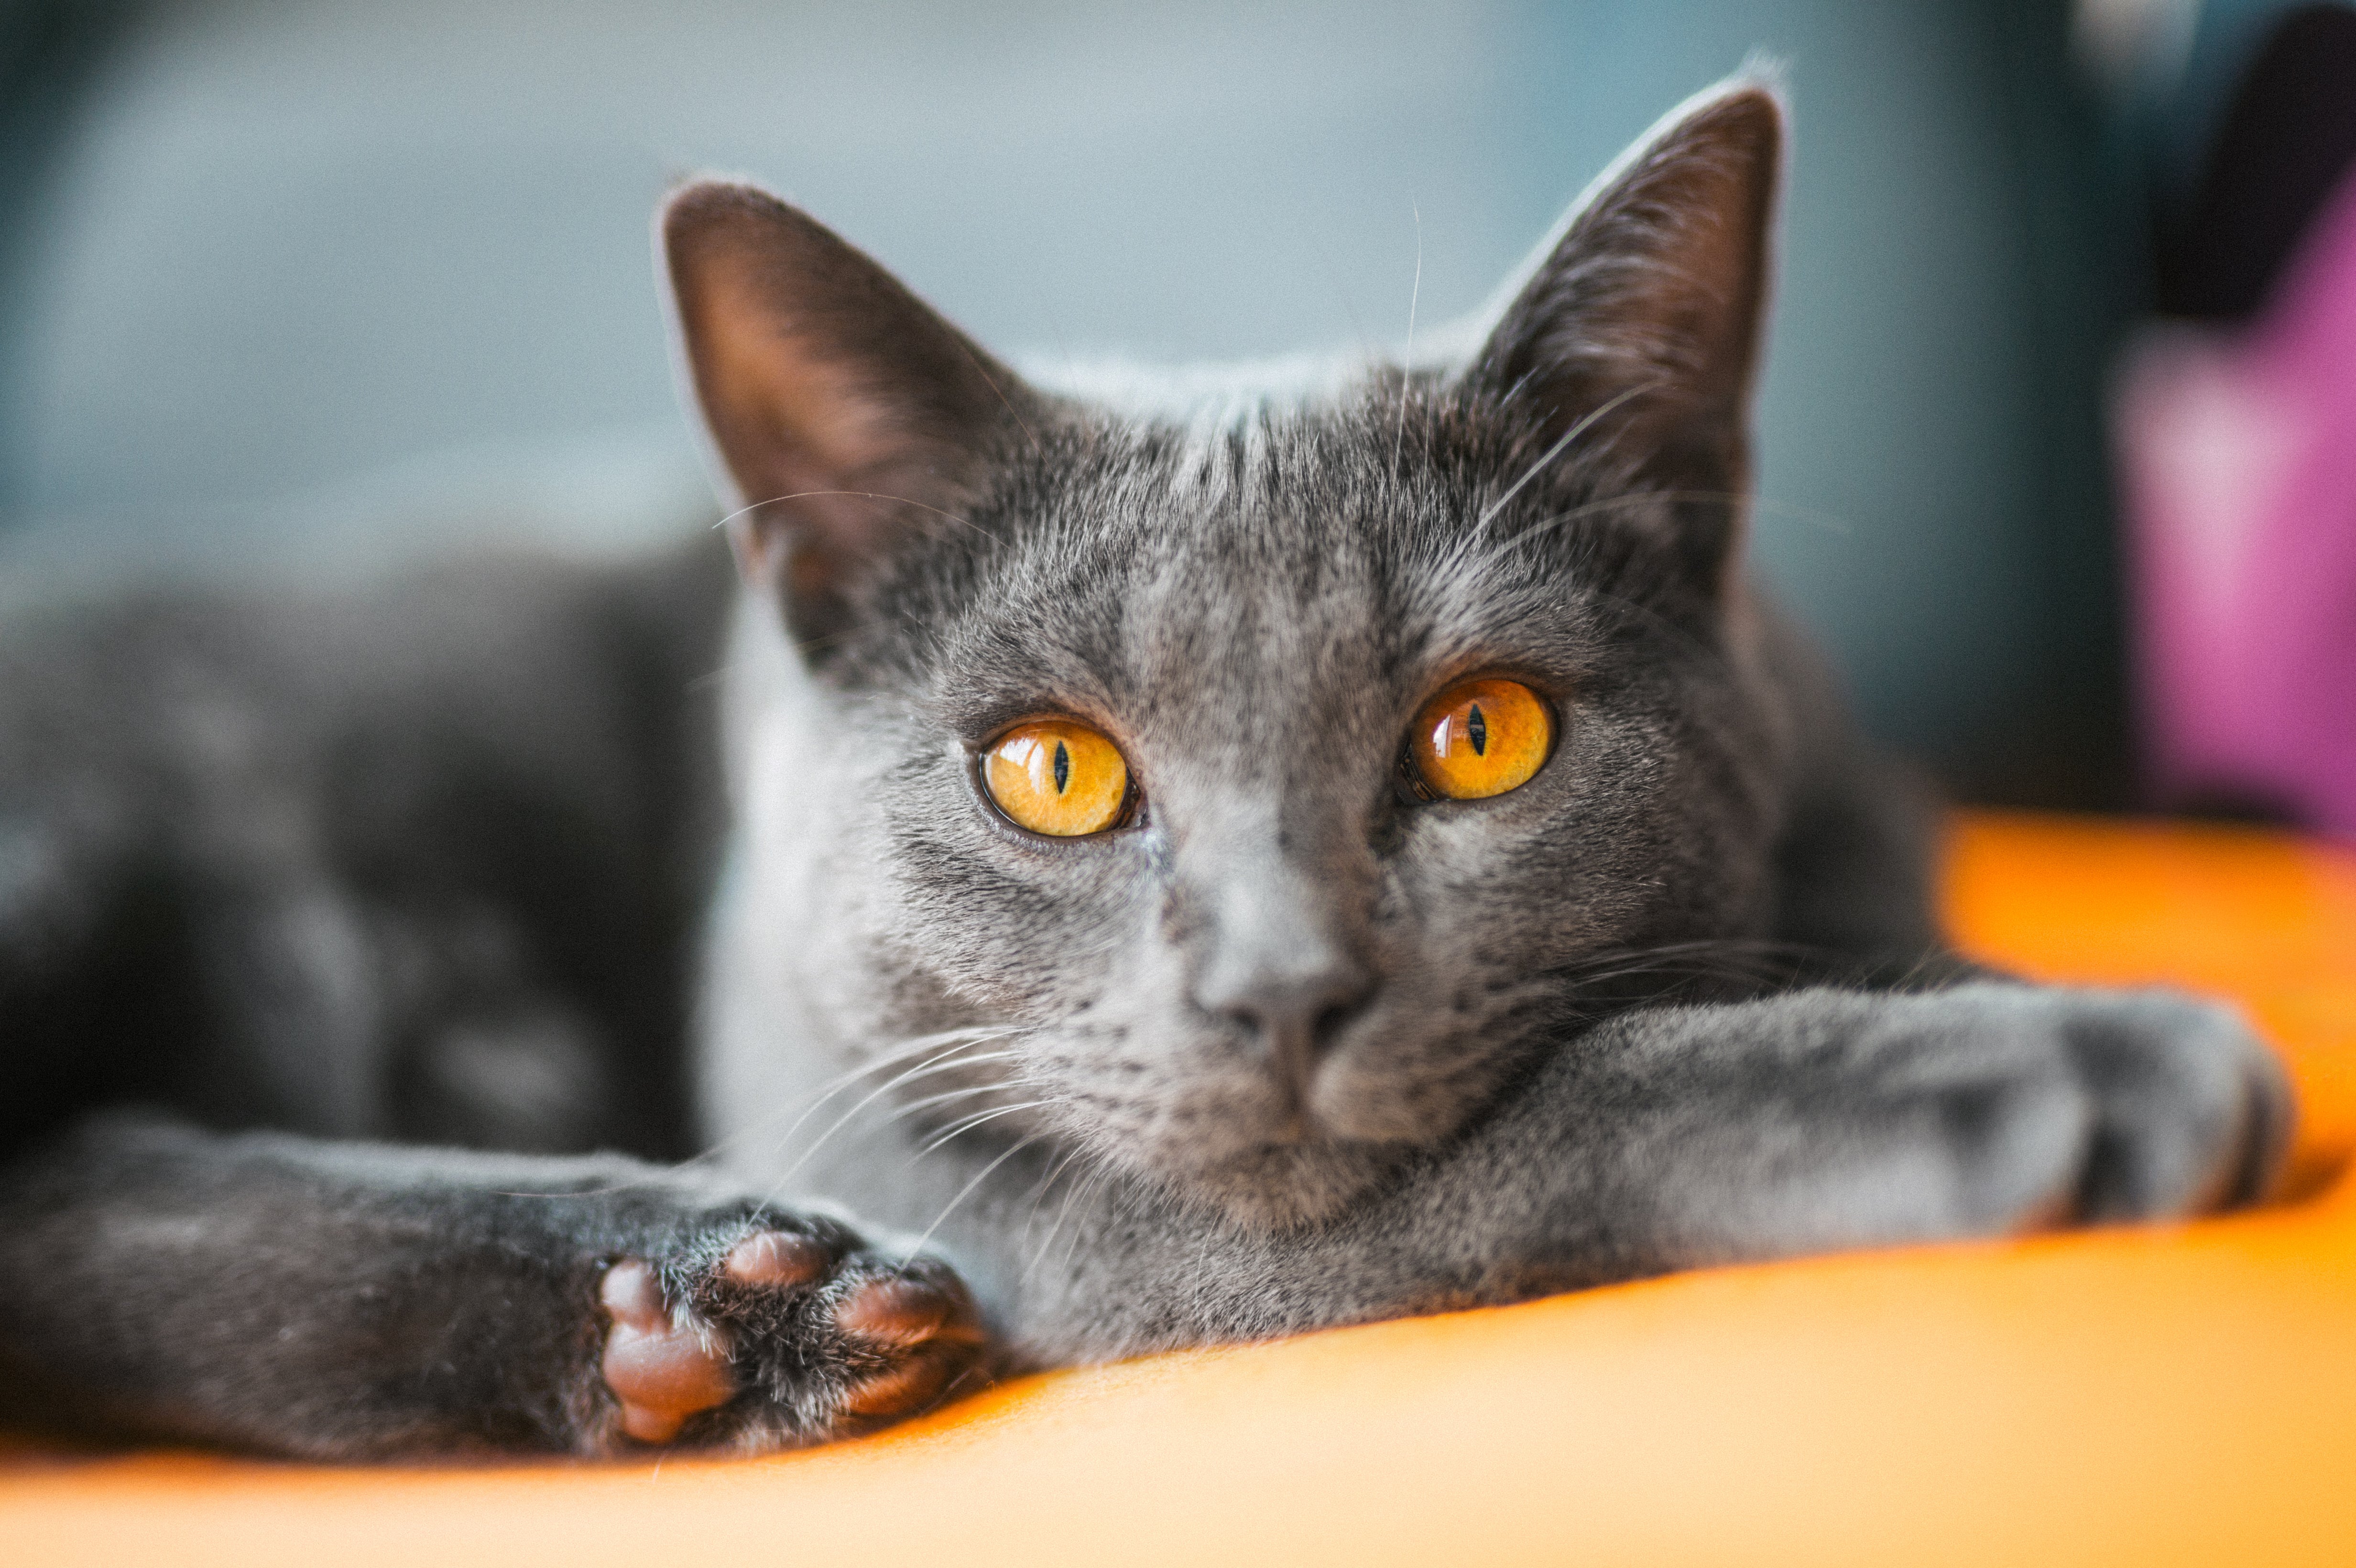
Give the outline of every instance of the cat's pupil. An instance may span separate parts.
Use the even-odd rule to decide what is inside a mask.
[[[1472,706],[1467,727],[1470,740],[1476,755],[1484,756],[1487,731],[1483,711],[1477,702]]]
[[[1064,741],[1057,741],[1052,765],[1057,793],[1061,795],[1067,792],[1070,769],[1070,762],[1067,747]]]

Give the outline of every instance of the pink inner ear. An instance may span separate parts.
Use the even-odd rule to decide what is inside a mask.
[[[697,279],[682,283],[695,296],[683,303],[700,394],[713,433],[748,506],[784,496],[844,487],[886,463],[895,445],[888,417],[847,368],[830,361],[823,346],[803,332],[757,276],[758,259],[732,257],[709,262]]]
[[[756,586],[779,590],[799,635],[819,644],[846,630],[876,563],[927,537],[966,503],[966,491],[1031,393],[869,258],[800,211],[752,187],[706,182],[676,195],[663,219],[665,246],[686,350],[708,427],[745,506],[732,530],[741,567]]]
[[[1751,87],[1728,93],[1688,110],[1580,212],[1500,320],[1474,368],[1522,405],[1540,408],[1552,434],[1595,417],[1594,443],[1676,479],[1706,474],[1708,488],[1739,484],[1781,157],[1782,113],[1771,93]]]
[[[857,535],[862,515],[873,507],[854,493],[874,486],[891,452],[884,414],[858,394],[849,377],[819,360],[802,346],[783,341],[761,321],[722,316],[715,321],[714,363],[705,396],[714,433],[739,488],[744,508],[731,520],[732,542],[747,581],[760,587],[776,583],[779,560],[792,529],[803,534]],[[855,547],[855,537],[812,539],[824,554]],[[819,554],[805,550],[797,569],[813,571]],[[794,585],[807,592],[819,584]]]
[[[2151,784],[2163,805],[2221,796],[2288,807],[2311,826],[2356,839],[2356,174],[2350,175],[2320,213],[2255,326],[2228,335],[2180,327],[2152,335],[2135,350],[2121,380],[2114,418],[2133,568],[2140,689]]]

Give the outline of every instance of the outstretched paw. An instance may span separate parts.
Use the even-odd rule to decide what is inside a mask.
[[[987,1337],[969,1296],[952,1272],[929,1258],[896,1261],[857,1246],[838,1232],[770,1227],[741,1229],[673,1260],[624,1257],[605,1269],[598,1293],[608,1324],[599,1371],[616,1405],[619,1432],[640,1443],[697,1442],[766,1448],[825,1439],[911,1413],[941,1398],[960,1377],[978,1369]]]
[[[1844,1000],[1859,1024],[1841,1074],[1851,1099],[1831,1085],[1814,1101],[1832,1123],[1819,1142],[1847,1190],[1816,1189],[1810,1197],[1815,1214],[1869,1217],[1857,1229],[1871,1240],[2035,1232],[2067,1224],[2176,1220],[2249,1204],[2265,1193],[2282,1164],[2294,1114],[2288,1083],[2273,1057],[2231,1009],[2165,992],[2085,990],[1981,983],[1921,996]],[[1872,1150],[1868,1158],[1839,1165],[1842,1151]]]

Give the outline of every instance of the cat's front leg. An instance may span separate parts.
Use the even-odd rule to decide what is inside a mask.
[[[1979,983],[1911,996],[1810,988],[1751,1002],[1631,1010],[1573,1038],[1452,1146],[1408,1163],[1383,1191],[1324,1225],[1255,1233],[1138,1190],[1111,1209],[1067,1277],[1027,1264],[1050,1282],[1019,1331],[1051,1354],[1082,1358],[1208,1339],[1260,1338],[1339,1324],[1515,1299],[1697,1266],[2098,1222],[2177,1219],[2254,1200],[2277,1172],[2287,1141],[2292,1100],[2275,1060],[2228,1009],[2163,992],[2077,991]],[[1161,1239],[1136,1245],[1143,1214]]]
[[[1454,1250],[1455,1264],[1436,1272],[1483,1298],[1699,1265],[1920,1241],[2012,1234],[2068,1224],[2171,1220],[2253,1201],[2276,1174],[2286,1149],[2293,1104],[2279,1065],[2230,1009],[2169,993],[2052,989],[1984,981],[1910,996],[1813,988],[1748,1003],[1632,1011],[1571,1041],[1487,1126],[1355,1223],[1436,1260]],[[1450,1218],[1476,1211],[1481,1190],[1494,1194],[1485,1236]]]
[[[149,1437],[192,1438],[312,1458],[358,1458],[503,1449],[612,1453],[649,1442],[759,1449],[826,1439],[920,1409],[980,1374],[987,1337],[965,1288],[942,1264],[875,1249],[841,1220],[766,1205],[692,1179],[619,1159],[542,1160],[330,1143],[269,1135],[222,1136],[144,1118],[101,1117],[0,1172],[0,1393],[12,1416]]]

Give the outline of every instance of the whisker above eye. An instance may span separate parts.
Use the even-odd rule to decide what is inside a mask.
[[[1398,483],[1399,462],[1403,452],[1405,423],[1413,386],[1413,348],[1423,257],[1419,208],[1419,205],[1411,203],[1415,227],[1415,261],[1405,345],[1401,363],[1401,386],[1397,413],[1390,468],[1393,484]]]
[[[1846,538],[1855,535],[1854,525],[1837,514],[1741,492],[1693,489],[1644,489],[1593,498],[1525,526],[1520,531],[1503,535],[1491,541],[1500,545],[1528,542],[1585,518],[1622,510],[1659,505],[1687,506],[1711,504],[1794,519]],[[1459,541],[1459,553],[1482,541],[1486,524],[1496,515],[1493,507]]]
[[[1657,379],[1633,385],[1575,421],[1508,488],[1484,509],[1475,523],[1474,532],[1483,528],[1524,487],[1567,450],[1572,442],[1621,406],[1642,394],[1656,389],[1665,383]]]
[[[829,497],[855,498],[905,505],[959,525],[993,540],[998,537],[967,518],[909,497],[877,492],[822,488],[800,491],[772,496],[748,503],[727,515],[712,526],[716,528],[725,528],[739,518],[767,507],[801,499]]]

